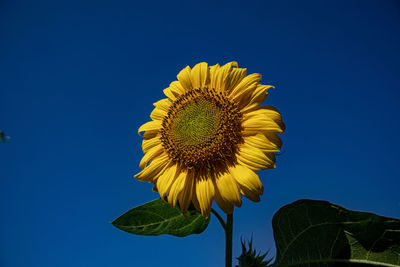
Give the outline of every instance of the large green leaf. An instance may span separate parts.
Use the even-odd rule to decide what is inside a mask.
[[[194,209],[189,209],[185,217],[178,207],[174,208],[171,207],[160,199],[157,199],[132,209],[122,215],[112,222],[113,225],[122,230],[133,234],[142,235],[156,235],[167,234],[181,237],[193,234],[198,234],[204,231],[207,227],[209,223],[209,219],[205,219],[199,212]]]
[[[371,213],[351,211],[325,201],[300,200],[283,207],[274,215],[273,222],[274,235],[277,249],[276,261],[272,266],[311,266],[400,266],[400,220],[379,216]]]

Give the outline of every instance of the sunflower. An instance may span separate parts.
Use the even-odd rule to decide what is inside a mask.
[[[262,105],[268,95],[267,90],[273,86],[260,84],[261,74],[246,75],[246,68],[238,68],[237,62],[230,62],[223,66],[218,65],[210,66],[203,62],[196,65],[191,69],[188,65],[177,76],[178,81],[174,81],[163,92],[168,97],[153,104],[155,108],[150,115],[151,121],[143,124],[137,132],[144,132],[142,147],[144,155],[139,165],[142,171],[134,176],[139,180],[154,183],[154,190],[159,192],[161,198],[175,208],[177,202],[184,214],[191,203],[201,212],[204,217],[209,217],[213,201],[227,214],[232,214],[234,206],[240,207],[242,203],[241,195],[258,203],[264,187],[255,171],[275,168],[275,154],[281,147],[282,143],[277,133],[282,133],[285,127],[278,110],[272,106]]]

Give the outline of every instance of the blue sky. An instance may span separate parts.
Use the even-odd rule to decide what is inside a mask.
[[[6,144],[0,143],[0,265],[6,267],[38,266],[42,267],[131,266],[222,266],[224,261],[224,238],[222,230],[214,217],[204,234],[181,238],[168,236],[146,237],[130,235],[113,227],[109,222],[127,210],[157,197],[150,184],[137,181],[131,176],[139,171],[138,164],[142,156],[141,139],[137,134],[138,127],[149,119],[153,103],[163,97],[162,92],[182,68],[203,61],[213,64],[235,60],[250,73],[263,73],[263,83],[276,85],[265,103],[278,107],[288,128],[283,137],[283,152],[277,159],[277,169],[258,173],[266,188],[260,204],[245,200],[242,208],[235,210],[234,256],[240,256],[240,236],[249,237],[253,234],[256,247],[262,250],[273,249],[271,218],[280,207],[301,198],[324,199],[351,209],[368,211],[391,217],[400,217],[399,170],[400,130],[399,117],[400,77],[400,5],[398,1],[180,1],[141,2],[129,1],[36,1],[2,0],[0,6],[0,126],[11,138]]]

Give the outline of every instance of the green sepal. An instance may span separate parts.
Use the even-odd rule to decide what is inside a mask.
[[[242,250],[242,254],[237,258],[238,260],[238,265],[235,267],[267,267],[268,265],[272,260],[272,258],[271,258],[264,260],[267,255],[268,255],[269,251],[268,250],[265,254],[257,253],[255,249],[252,248],[252,242],[253,242],[252,238],[247,242],[248,246],[248,250],[246,247],[245,241],[241,239]]]

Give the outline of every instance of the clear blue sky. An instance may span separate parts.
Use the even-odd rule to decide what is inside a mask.
[[[139,171],[138,163],[142,156],[141,139],[137,134],[138,127],[149,120],[152,104],[163,97],[162,91],[183,67],[203,61],[213,64],[236,60],[251,73],[263,73],[263,83],[276,85],[266,102],[280,109],[287,127],[282,155],[277,158],[277,169],[259,173],[266,188],[261,203],[246,201],[235,213],[234,255],[240,256],[240,236],[249,237],[253,234],[256,247],[262,250],[273,249],[271,216],[282,206],[301,198],[324,199],[351,209],[369,211],[392,217],[400,217],[400,138],[399,108],[400,88],[400,1],[181,1],[34,1],[2,0],[0,6],[0,127],[12,138],[0,146],[0,267],[170,266],[219,267],[224,263],[224,235],[215,217],[204,234],[181,238],[168,236],[144,237],[130,235],[113,227],[109,222],[132,207],[156,198],[151,184],[136,181],[132,176]]]

